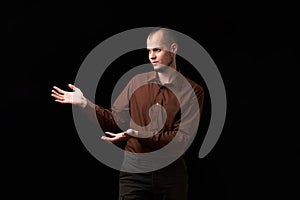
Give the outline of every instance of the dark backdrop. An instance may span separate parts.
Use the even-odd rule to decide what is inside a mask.
[[[292,78],[292,69],[297,67],[296,51],[297,41],[296,27],[299,23],[296,17],[297,13],[294,5],[256,6],[236,5],[230,9],[224,6],[182,5],[161,7],[153,2],[147,2],[144,7],[134,9],[130,4],[121,5],[117,3],[113,6],[104,4],[74,3],[31,3],[21,2],[8,5],[5,14],[3,45],[4,49],[1,103],[2,122],[3,166],[5,191],[12,197],[19,196],[41,199],[46,197],[55,198],[83,198],[116,199],[118,188],[118,172],[102,164],[91,155],[80,141],[73,122],[71,106],[56,104],[50,95],[53,84],[67,90],[67,83],[72,83],[82,62],[91,50],[104,40],[113,35],[132,28],[166,25],[191,37],[201,44],[210,55],[218,67],[224,82],[228,100],[226,121],[220,139],[209,155],[201,159],[197,157],[203,135],[198,136],[188,151],[189,155],[187,159],[190,173],[190,199],[250,199],[275,197],[293,195],[298,186],[290,181],[298,176],[299,147],[291,125],[293,124],[289,114],[283,112],[294,108],[287,108],[292,102],[292,86],[296,85],[296,79]],[[201,129],[204,134],[209,124],[210,110],[210,101],[207,95]],[[107,79],[106,89],[101,90],[99,96],[105,96],[112,88],[113,79]],[[186,76],[202,78],[191,69],[186,69]],[[109,107],[109,98],[97,98],[97,102]],[[134,62],[144,61],[130,56],[123,61]],[[113,74],[108,72],[107,76],[118,76],[117,69]],[[144,54],[138,51],[137,55]]]

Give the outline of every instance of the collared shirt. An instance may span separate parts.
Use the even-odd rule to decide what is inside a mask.
[[[125,150],[136,153],[144,153],[157,150],[167,145],[176,135],[179,131],[182,135],[176,139],[180,142],[187,140],[193,136],[197,130],[199,124],[199,120],[203,104],[204,92],[202,87],[193,81],[186,77],[180,76],[176,72],[169,83],[161,84],[155,71],[139,74],[132,78],[117,98],[112,107],[109,109],[96,105],[89,101],[85,109],[89,109],[93,108],[96,112],[97,119],[103,129],[112,132],[118,132],[125,131],[129,128],[139,131],[139,137],[130,137],[126,143]]]

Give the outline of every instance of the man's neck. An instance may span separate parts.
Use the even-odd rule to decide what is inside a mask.
[[[162,85],[172,82],[172,81],[174,78],[175,73],[174,72],[175,69],[171,67],[168,67],[163,70],[164,71],[159,71],[157,72],[159,80],[160,81]]]

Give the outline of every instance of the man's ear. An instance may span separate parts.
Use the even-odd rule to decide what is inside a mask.
[[[171,52],[175,54],[177,53],[178,48],[178,44],[176,43],[172,43],[171,46]]]

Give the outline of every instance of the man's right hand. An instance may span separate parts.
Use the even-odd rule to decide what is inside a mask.
[[[55,98],[55,101],[64,104],[72,104],[81,106],[83,109],[87,104],[87,100],[84,96],[81,90],[73,85],[72,84],[68,84],[69,88],[72,89],[72,92],[66,91],[59,88],[55,86],[53,86],[53,88],[51,96]]]

